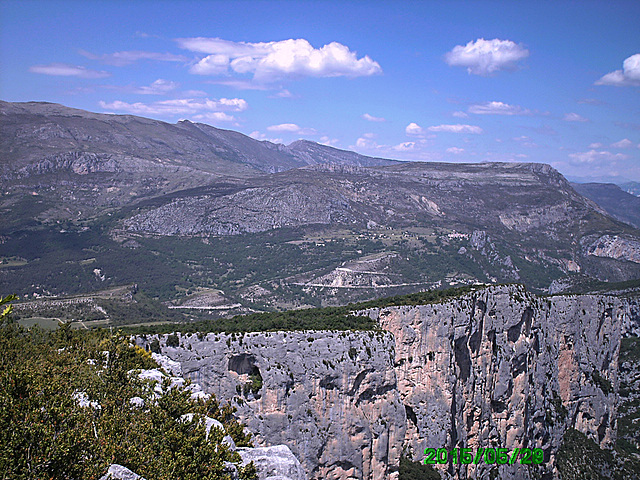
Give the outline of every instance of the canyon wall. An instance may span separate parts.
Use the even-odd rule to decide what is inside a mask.
[[[286,444],[305,468],[310,478],[329,480],[353,480],[365,478],[375,480],[398,479],[397,470],[405,433],[405,409],[400,400],[394,367],[394,339],[389,332],[340,332],[310,331],[306,332],[270,332],[233,335],[221,334],[179,336],[180,347],[166,347],[166,336],[160,336],[163,354],[180,363],[184,377],[189,378],[220,399],[234,399],[238,415],[251,431],[257,434],[256,440],[260,446]]]
[[[620,331],[625,311],[621,303],[612,297],[592,296],[569,296],[539,297],[529,294],[520,285],[484,289],[447,303],[428,305],[395,307],[368,311],[396,340],[396,370],[398,388],[408,416],[406,441],[418,459],[426,448],[471,448],[474,453],[481,447],[524,448],[540,448],[545,452],[543,465],[529,467],[519,464],[494,467],[481,462],[477,465],[447,465],[446,473],[456,478],[489,478],[492,469],[502,479],[533,478],[533,472],[547,478],[555,478],[555,454],[567,428],[574,428],[587,434],[603,447],[612,447],[615,438]]]
[[[500,448],[542,448],[545,461],[539,465],[453,465],[436,465],[444,479],[490,478],[509,479],[557,478],[555,454],[568,427],[585,433],[604,448],[615,442],[620,337],[626,309],[616,298],[592,295],[540,297],[528,293],[517,285],[484,288],[442,303],[369,309],[362,312],[378,320],[385,332],[270,332],[239,335],[218,334],[179,336],[180,347],[166,347],[166,336],[159,336],[163,354],[181,363],[185,375],[222,399],[235,398],[239,415],[263,445],[287,444],[313,479],[398,479],[398,463],[403,448],[416,460],[424,459],[424,448]]]

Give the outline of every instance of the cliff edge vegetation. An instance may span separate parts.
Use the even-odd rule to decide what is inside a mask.
[[[154,385],[135,374],[136,370],[158,368],[149,353],[130,345],[124,336],[103,330],[83,331],[73,330],[67,326],[48,333],[37,328],[27,330],[5,319],[0,328],[0,479],[63,478],[99,479],[114,462],[124,466],[147,478],[159,479],[229,479],[231,463],[242,480],[256,479],[252,463],[243,468],[240,456],[224,443],[222,431],[214,428],[208,435],[204,424],[198,421],[204,414],[220,421],[238,446],[249,446],[249,438],[235,419],[231,406],[221,406],[213,396],[206,400],[192,398],[190,390],[184,386]],[[192,413],[191,422],[180,418],[187,413]]]

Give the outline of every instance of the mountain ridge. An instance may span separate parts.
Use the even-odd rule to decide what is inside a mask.
[[[133,283],[166,301],[180,302],[181,292],[196,296],[199,289],[220,291],[231,303],[257,309],[340,304],[448,285],[520,281],[539,291],[553,287],[554,291],[584,277],[608,281],[622,281],[640,277],[640,231],[613,218],[592,201],[577,193],[560,173],[548,164],[499,162],[485,163],[402,162],[369,157],[300,139],[287,146],[253,139],[240,133],[185,121],[172,124],[140,117],[89,113],[55,104],[1,102],[0,107],[0,163],[3,186],[0,207],[6,221],[0,230],[4,250],[0,280],[32,293],[74,293]],[[379,271],[352,266],[369,264],[370,258],[384,258]],[[124,267],[129,262],[141,265],[136,276]],[[68,257],[62,268],[56,259],[63,250]],[[61,272],[53,277],[42,264]]]

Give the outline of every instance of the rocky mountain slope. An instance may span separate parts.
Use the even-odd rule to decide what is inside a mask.
[[[602,447],[611,447],[615,443],[618,385],[618,359],[625,306],[615,298],[595,295],[536,297],[517,285],[481,289],[444,303],[376,308],[361,312],[378,320],[385,332],[336,332],[324,331],[191,335],[178,335],[179,346],[167,346],[167,336],[159,336],[162,353],[179,362],[185,375],[222,398],[234,397],[241,417],[258,434],[261,445],[285,443],[299,459],[312,479],[397,479],[397,468],[403,447],[417,460],[423,460],[424,448],[471,448],[475,453],[479,447],[538,448],[544,450],[544,463],[533,465],[448,464],[436,465],[447,479],[488,478],[506,479],[559,478],[556,455],[568,428],[584,433]],[[145,345],[157,337],[139,338],[138,343]]]
[[[304,141],[296,142],[288,147],[267,142],[258,141],[239,133],[185,120],[174,124],[128,115],[98,114],[45,102],[12,103],[0,102],[2,166],[4,178],[19,177],[70,168],[76,173],[131,171],[152,165],[169,170],[184,167],[201,172],[230,176],[280,171],[312,164],[338,161],[344,164],[369,166],[392,164],[390,160],[372,158]],[[94,153],[96,158],[72,158],[74,153]]]
[[[368,157],[303,140],[284,146],[255,140],[236,132],[184,121],[172,124],[132,116],[97,114],[46,103],[1,103],[0,108],[0,174],[3,184],[0,206],[4,221],[0,227],[0,282],[23,296],[76,294],[137,282],[145,293],[178,307],[183,297],[215,289],[233,305],[259,309],[341,304],[447,285],[520,281],[543,292],[555,281],[554,292],[571,284],[567,277],[620,281],[640,277],[640,231],[613,218],[593,202],[578,194],[556,170],[545,164],[508,163],[456,164],[394,161]],[[362,271],[372,255],[388,259]]]
[[[559,173],[545,164],[462,164],[412,163],[386,167],[362,168],[328,165],[296,170],[270,176],[227,195],[203,194],[181,197],[128,218],[123,224],[129,232],[168,235],[232,235],[265,231],[278,228],[320,224],[364,230],[380,227],[405,230],[412,227],[438,227],[466,233],[467,238],[474,236],[465,249],[480,251],[501,266],[507,279],[521,280],[515,256],[533,264],[552,266],[564,272],[581,271],[613,281],[640,275],[640,246],[637,242],[637,231],[612,221],[602,209],[575,192]]]
[[[593,183],[586,183],[582,184],[572,183],[572,187],[580,194],[592,200],[605,210],[612,216],[617,219],[635,227],[640,229],[640,198],[625,191],[615,184]]]
[[[226,183],[249,177],[318,163],[335,161],[352,165],[388,165],[394,161],[372,158],[308,142],[297,142],[289,146],[258,141],[239,133],[185,120],[174,124],[128,115],[99,114],[43,102],[10,103],[0,101],[0,175],[6,192],[23,193],[34,190],[48,190],[55,204],[62,204],[55,213],[57,219],[65,209],[73,211],[83,218],[100,212],[95,208],[118,207],[140,199],[219,182],[224,178]]]

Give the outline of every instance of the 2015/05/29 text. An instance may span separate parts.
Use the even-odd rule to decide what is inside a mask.
[[[456,448],[449,450],[442,448],[426,448],[424,452],[426,456],[423,463],[426,464],[444,464],[450,461],[454,464],[476,464],[483,462],[488,465],[498,464],[499,465],[507,464],[512,465],[518,462],[518,458],[520,464],[540,464],[544,462],[544,453],[542,449],[516,448],[510,453],[508,449],[504,448],[487,448],[479,447],[474,456],[471,448]]]

